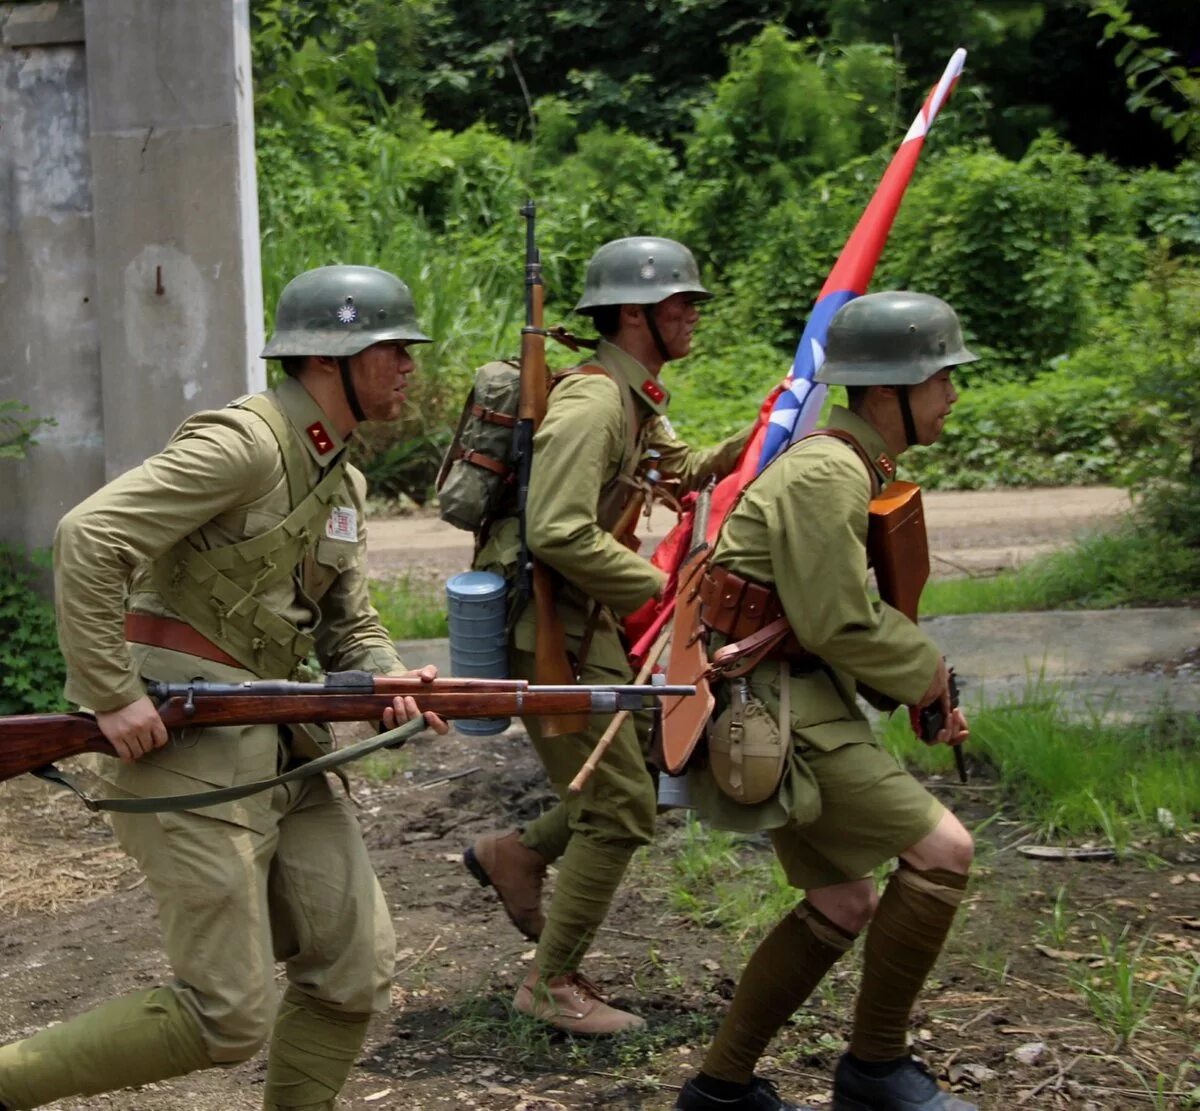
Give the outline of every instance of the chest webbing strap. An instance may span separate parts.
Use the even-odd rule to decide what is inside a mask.
[[[256,594],[291,579],[319,535],[320,521],[327,516],[345,477],[344,452],[314,488],[308,491],[304,463],[281,412],[265,395],[255,395],[235,403],[263,419],[279,445],[293,509],[284,520],[264,533],[218,549],[200,550],[186,537],[153,563],[153,583],[168,605],[183,619],[250,670],[263,677],[286,676],[310,653],[314,638],[263,604]]]
[[[633,478],[640,462],[649,421],[642,422],[639,418],[636,401],[630,388],[599,364],[586,363],[554,377],[553,383],[574,374],[603,375],[609,378],[617,388],[623,404],[624,414],[625,443],[617,474],[602,486],[598,496],[597,521],[603,530],[612,531],[636,485]]]

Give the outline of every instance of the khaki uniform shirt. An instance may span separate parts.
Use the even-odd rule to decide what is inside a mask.
[[[183,423],[163,450],[91,495],[62,519],[55,538],[54,567],[59,639],[67,667],[66,698],[95,710],[116,710],[146,693],[141,680],[179,681],[194,677],[233,682],[256,677],[251,673],[162,648],[125,643],[122,618],[127,610],[174,617],[152,584],[148,565],[184,538],[201,550],[223,547],[262,534],[283,520],[292,508],[280,448],[265,421],[248,410],[232,407],[196,414]],[[264,605],[315,637],[317,659],[326,670],[362,669],[377,674],[398,674],[405,669],[368,598],[365,560],[364,477],[350,466],[333,505],[352,511],[353,526],[342,513],[340,529],[322,529],[293,576],[255,595]],[[275,748],[257,755],[209,742],[185,744],[176,739],[167,748],[154,751],[123,772],[114,760],[100,765],[119,782],[139,770],[146,779],[152,765],[220,786],[274,773]],[[302,449],[310,488],[316,484],[346,444],[302,385],[289,377],[271,392]],[[160,783],[150,791],[180,792],[187,785]],[[263,736],[278,734],[273,726]]]
[[[869,587],[866,543],[871,485],[862,460],[850,446],[832,437],[815,437],[789,448],[753,481],[726,520],[714,548],[713,561],[746,578],[776,587],[791,628],[802,646],[821,658],[825,666],[789,677],[790,724],[798,748],[828,751],[873,737],[855,698],[862,686],[899,704],[915,704],[928,688],[941,655],[933,641],[903,614],[873,597]],[[730,810],[734,828],[768,828],[788,819],[777,800],[754,807],[741,807],[715,790],[703,792],[707,809]],[[886,447],[873,427],[844,408],[834,407],[827,426],[852,433],[871,459],[888,459]],[[761,663],[751,675],[752,690],[777,714],[780,666],[776,660]],[[786,775],[781,795],[785,812],[804,790]],[[890,459],[892,474],[877,464],[875,470],[882,485],[895,475]]]
[[[624,391],[632,396],[639,421],[635,446],[639,456],[652,449],[661,453],[657,468],[665,478],[679,479],[679,492],[697,489],[712,474],[722,477],[731,469],[751,430],[746,428],[708,450],[693,450],[675,436],[665,416],[670,393],[639,361],[604,339],[591,362],[603,366],[607,375],[572,375],[559,382],[550,394],[547,414],[534,438],[534,456],[527,505],[527,542],[532,553],[566,581],[555,599],[569,639],[582,636],[593,600],[605,607],[588,657],[599,665],[628,668],[612,614],[628,615],[657,593],[666,579],[663,573],[614,537],[598,520],[598,505],[602,492],[620,473],[629,441]],[[517,559],[516,519],[499,522],[476,561],[476,567],[511,571]],[[530,605],[516,624],[514,646],[525,651],[534,651],[534,613]]]

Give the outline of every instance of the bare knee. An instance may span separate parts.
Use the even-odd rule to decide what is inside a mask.
[[[910,866],[918,870],[942,869],[965,876],[969,871],[974,857],[974,844],[972,836],[953,814],[946,810],[933,832],[900,855]]]
[[[878,901],[878,896],[871,878],[806,891],[806,899],[827,918],[847,933],[855,935],[861,932],[873,917]]]

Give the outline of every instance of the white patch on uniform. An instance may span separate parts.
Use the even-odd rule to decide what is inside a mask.
[[[330,539],[353,542],[357,540],[357,517],[355,508],[351,507],[335,506],[331,510],[326,526],[325,534]]]
[[[660,415],[660,426],[665,433],[672,439],[678,438],[677,437],[672,425],[666,415]]]
[[[343,305],[338,308],[337,315],[339,322],[346,324],[353,323],[357,318],[357,309],[352,305]]]

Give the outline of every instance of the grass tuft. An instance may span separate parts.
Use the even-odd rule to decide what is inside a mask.
[[[1019,569],[992,577],[929,581],[921,597],[922,616],[1076,608],[1094,609],[1177,602],[1193,597],[1197,551],[1176,535],[1127,524],[1114,533],[1098,533],[1083,538],[1069,548],[1036,559]]]
[[[1142,722],[1110,722],[1097,715],[1081,721],[1067,716],[1051,684],[1036,684],[1023,700],[975,710],[970,716],[971,736],[967,744],[970,757],[990,764],[1006,797],[1021,818],[1036,824],[1045,836],[1105,836],[1122,852],[1135,832],[1162,833],[1168,814],[1173,828],[1191,830],[1200,818],[1200,763],[1195,756],[1200,737],[1200,718],[1164,709]],[[895,714],[882,731],[884,743],[903,762],[924,771],[951,773],[952,755],[944,746],[928,748],[913,736],[905,715]]]
[[[444,596],[440,586],[416,579],[408,574],[390,580],[372,581],[370,585],[370,596],[384,626],[395,640],[437,639],[447,637],[448,630]]]

